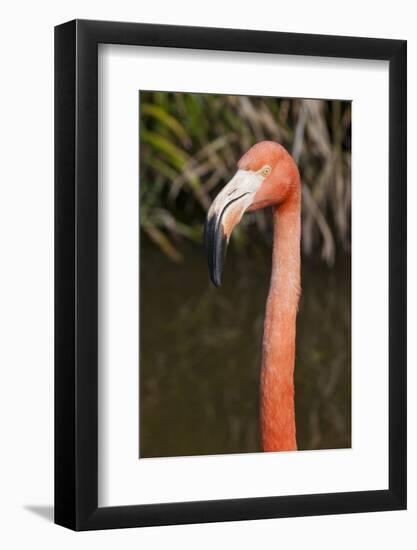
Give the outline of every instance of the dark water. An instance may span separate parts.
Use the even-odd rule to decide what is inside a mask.
[[[142,246],[141,277],[140,398],[140,457],[147,457],[252,452],[259,451],[258,392],[264,309],[269,284],[270,260],[267,254],[250,257],[230,254],[227,259],[223,287],[216,289],[209,283],[205,259],[198,248],[189,249],[182,264],[176,265],[165,258],[159,251]],[[299,449],[347,448],[351,443],[350,266],[347,259],[332,269],[302,261],[302,296],[297,324],[297,351],[295,372],[297,441]]]

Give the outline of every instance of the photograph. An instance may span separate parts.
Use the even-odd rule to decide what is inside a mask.
[[[340,99],[282,98],[139,90],[139,183],[140,235],[139,268],[139,459],[147,458],[351,448],[351,101]]]
[[[377,7],[365,2],[337,6],[329,0],[289,2],[284,6],[270,0],[247,5],[215,0],[192,9],[189,1],[129,2],[25,0],[3,3],[1,129],[4,133],[0,183],[2,342],[0,346],[2,442],[0,547],[6,550],[92,550],[139,550],[248,550],[273,543],[295,549],[360,550],[368,540],[378,550],[417,548],[417,398],[417,284],[417,155],[417,37],[413,3],[402,0]]]

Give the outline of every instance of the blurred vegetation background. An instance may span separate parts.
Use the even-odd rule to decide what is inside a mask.
[[[255,143],[265,139],[281,142],[294,157],[299,167],[302,181],[302,293],[297,321],[295,388],[297,439],[299,450],[351,447],[350,269],[351,153],[351,102],[158,92],[140,92],[140,429],[140,458],[259,451],[259,374],[265,303],[269,287],[272,235],[270,209],[246,214],[233,232],[221,289],[210,284],[202,242],[203,226],[208,208],[220,189],[236,172],[238,159]]]
[[[200,243],[205,214],[217,192],[234,174],[238,160],[253,144],[262,140],[278,141],[293,155],[299,167],[302,181],[302,250],[304,255],[321,259],[332,266],[337,255],[350,252],[351,170],[351,103],[347,101],[335,101],[156,92],[140,92],[141,151],[140,158],[140,181],[141,227],[151,242],[173,261],[178,262],[182,260],[181,244],[184,239]],[[240,250],[254,242],[271,244],[270,217],[267,210],[245,215],[233,234],[231,246]],[[248,238],[252,232],[257,232],[262,239]]]

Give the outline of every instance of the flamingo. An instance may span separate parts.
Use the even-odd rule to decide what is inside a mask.
[[[299,171],[294,160],[282,145],[269,141],[262,141],[251,147],[238,162],[238,170],[232,179],[227,183],[214,200],[208,212],[205,227],[205,242],[210,278],[215,286],[220,286],[227,247],[233,229],[240,221],[244,213],[271,206],[273,218],[273,235],[272,270],[265,312],[260,383],[260,421],[261,441],[263,452],[297,451],[294,394],[294,376],[296,321],[300,291],[300,231],[301,191]]]

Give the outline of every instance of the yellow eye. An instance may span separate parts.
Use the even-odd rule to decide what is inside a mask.
[[[267,165],[263,167],[261,171],[262,176],[267,177],[271,172],[271,167],[268,165]]]

